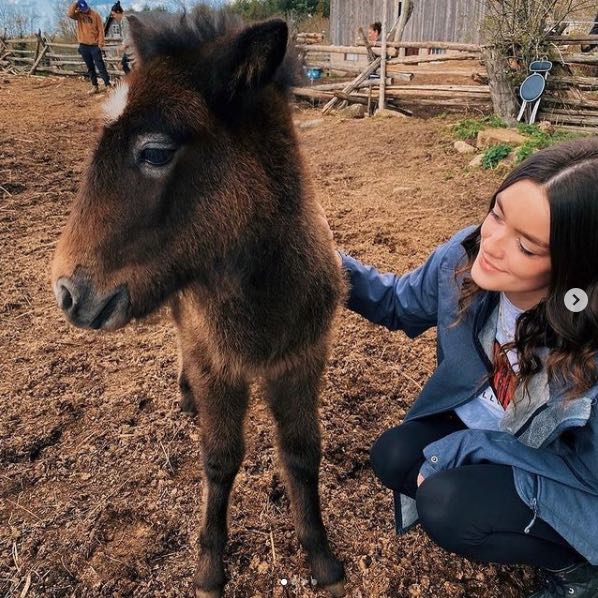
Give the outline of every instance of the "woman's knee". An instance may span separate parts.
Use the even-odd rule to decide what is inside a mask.
[[[384,485],[394,490],[400,490],[404,478],[414,465],[418,455],[408,441],[405,434],[404,425],[391,428],[383,433],[375,442],[370,451],[370,463],[375,474]],[[423,454],[420,458],[423,462]]]

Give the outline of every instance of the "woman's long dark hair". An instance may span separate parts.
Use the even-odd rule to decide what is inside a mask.
[[[518,321],[513,347],[517,349],[519,356],[519,381],[526,387],[531,377],[545,367],[550,381],[556,381],[566,388],[568,397],[579,396],[598,382],[596,359],[598,352],[598,136],[587,139],[565,142],[532,155],[509,174],[491,199],[490,210],[494,207],[498,194],[518,181],[525,179],[533,181],[543,186],[547,194],[550,207],[550,238],[551,278],[547,297],[536,306],[522,314]],[[458,274],[465,274],[459,302],[460,312],[462,316],[481,290],[468,275],[480,248],[481,225],[463,241],[468,260]],[[588,306],[581,312],[574,313],[565,308],[564,297],[570,288],[582,288],[588,295]],[[548,347],[549,353],[545,365],[537,355],[540,347]]]

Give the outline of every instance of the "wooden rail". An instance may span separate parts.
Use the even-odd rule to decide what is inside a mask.
[[[0,39],[0,70],[5,70],[16,73],[21,72],[31,74],[38,72],[43,72],[67,75],[83,75],[87,70],[84,62],[78,51],[79,44],[73,43],[53,42],[38,34],[35,38]],[[102,48],[109,53],[104,58],[109,74],[118,75],[123,73],[115,66],[120,65],[122,57],[119,42],[109,42]]]
[[[480,45],[438,41],[422,42],[387,42],[388,76],[386,93],[390,107],[407,113],[402,104],[427,106],[472,107],[487,110],[492,106]],[[333,46],[323,44],[321,35],[310,36],[306,33],[296,46],[304,53],[306,66],[316,66],[329,73],[334,72],[352,76],[352,82],[332,83],[294,89],[296,96],[322,100],[326,102],[325,112],[342,102],[354,102],[369,105],[380,81],[369,79],[378,69],[382,51],[378,44],[371,47],[376,59],[368,63],[368,47],[359,42],[352,46]],[[87,69],[78,52],[78,44],[50,41],[39,35],[33,38],[0,39],[0,70],[31,74],[41,72],[64,75],[83,75]],[[542,99],[541,116],[560,124],[598,126],[598,102],[583,100],[581,92],[598,90],[598,77],[588,76],[562,75],[556,74],[549,78],[549,89]],[[560,52],[560,59],[564,64],[581,65],[598,65],[598,53]],[[121,58],[119,41],[105,45],[108,55],[104,58],[110,75],[121,74],[118,68]],[[587,36],[555,36],[548,41],[557,45],[582,45],[598,43],[598,35]],[[403,57],[399,51],[404,49],[433,50],[446,50],[446,53]],[[421,84],[431,77],[449,77],[463,80],[463,84]],[[363,56],[363,62],[336,61],[341,54]],[[571,99],[562,96],[562,90],[576,90],[576,97]],[[451,66],[456,61],[468,61],[466,66]],[[472,80],[483,84],[472,86]],[[415,85],[410,81],[417,76]]]
[[[471,107],[487,110],[491,108],[491,97],[487,86],[488,78],[482,56],[482,47],[476,44],[435,41],[421,42],[388,42],[387,61],[387,77],[391,78],[386,92],[393,108],[405,104],[427,106]],[[342,74],[354,78],[354,87],[350,92],[340,84],[296,88],[294,92],[299,97],[321,100],[327,113],[332,106],[344,105],[339,100],[370,105],[376,93],[376,85],[362,78],[368,63],[368,48],[361,38],[353,46],[329,46],[321,44],[302,44],[298,46],[304,54],[306,66],[320,68],[326,73]],[[563,91],[572,90],[579,96],[598,89],[598,77],[592,76],[561,75],[556,72],[549,79],[549,86],[542,101],[541,112],[562,124],[580,125],[585,121],[592,126],[598,116],[598,108],[586,101],[578,100],[579,105],[564,98]],[[575,66],[598,65],[598,53],[579,53],[579,45],[598,44],[598,36],[554,36],[548,39],[548,43],[558,46],[558,51],[551,53],[553,62]],[[404,56],[404,49],[422,50],[419,54]],[[380,43],[371,47],[378,59],[381,54]],[[441,85],[445,76],[450,83],[459,81],[460,85]],[[437,55],[424,51],[445,50]],[[352,55],[351,60],[343,59],[343,54]],[[472,80],[481,84],[472,86]],[[459,61],[468,61],[455,66]],[[437,84],[423,85],[428,82]]]

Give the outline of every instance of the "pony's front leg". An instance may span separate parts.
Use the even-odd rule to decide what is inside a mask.
[[[277,436],[279,456],[284,467],[297,535],[308,556],[312,576],[320,587],[325,588],[334,596],[344,596],[344,569],[342,563],[334,557],[330,549],[326,532],[321,518],[318,483],[321,454],[321,443],[318,416],[318,394],[324,359],[322,357],[313,359],[305,365],[266,380],[266,395],[269,406],[277,422]]]
[[[243,424],[248,402],[248,386],[244,380],[233,382],[218,376],[206,365],[201,370],[188,368],[186,374],[198,408],[201,428],[204,474],[203,503],[203,521],[199,538],[199,560],[194,582],[195,594],[197,598],[216,598],[221,596],[225,580],[223,561],[223,554],[227,538],[227,512],[230,493],[244,454]]]

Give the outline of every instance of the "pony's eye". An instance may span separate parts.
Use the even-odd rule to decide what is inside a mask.
[[[153,148],[149,147],[142,150],[140,154],[140,161],[144,162],[153,166],[163,166],[169,163],[173,158],[175,151],[174,149],[162,148]]]

